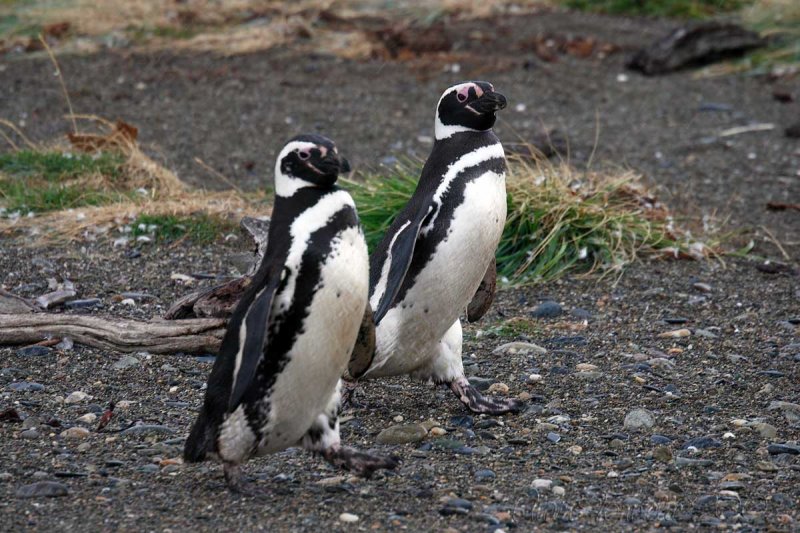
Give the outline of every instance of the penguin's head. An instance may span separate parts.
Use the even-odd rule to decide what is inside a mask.
[[[312,187],[326,189],[334,185],[340,173],[350,172],[349,162],[338,154],[338,150],[333,142],[324,136],[312,134],[303,134],[290,139],[281,151],[276,161],[275,176],[275,186],[276,194],[280,196],[292,196],[299,188]]]
[[[492,128],[496,119],[495,112],[506,107],[506,98],[501,94],[495,91],[493,85],[487,82],[479,81],[472,81],[458,84],[447,89],[438,102],[435,129],[436,139],[444,139],[455,133],[465,131],[485,131]]]

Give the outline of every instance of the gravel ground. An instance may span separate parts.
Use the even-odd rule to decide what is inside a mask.
[[[725,263],[647,262],[633,266],[618,282],[570,278],[541,287],[503,291],[487,317],[465,329],[465,363],[476,384],[526,399],[525,413],[494,419],[470,417],[449,391],[399,378],[364,385],[360,406],[346,413],[342,436],[350,444],[402,457],[400,469],[366,480],[353,479],[303,451],[294,450],[248,463],[246,470],[260,493],[252,498],[229,495],[217,464],[183,465],[177,460],[211,365],[209,357],[121,354],[78,346],[31,355],[12,347],[0,348],[0,411],[13,407],[24,421],[0,421],[0,508],[6,530],[320,530],[384,529],[477,531],[551,529],[719,528],[794,530],[800,519],[800,280],[795,273],[764,274],[750,261],[733,259]],[[793,212],[769,213],[766,201],[796,201],[800,194],[798,145],[781,134],[799,105],[774,102],[770,82],[748,76],[699,80],[686,73],[648,79],[631,74],[621,83],[622,53],[601,61],[569,58],[545,65],[517,46],[538,33],[589,35],[630,49],[669,28],[667,23],[555,13],[500,21],[461,23],[447,29],[462,50],[473,53],[457,78],[478,70],[513,102],[497,130],[506,142],[533,133],[543,123],[568,133],[573,161],[589,160],[600,124],[595,161],[625,164],[644,171],[685,214],[727,213],[733,230],[765,227],[783,242],[788,259],[756,232],[758,253],[797,263],[800,220]],[[142,138],[188,181],[211,188],[219,185],[190,161],[197,155],[249,189],[260,185],[281,142],[293,133],[312,128],[329,134],[362,166],[407,153],[425,154],[437,94],[457,76],[438,67],[420,80],[412,65],[302,57],[284,49],[225,59],[204,55],[130,55],[119,51],[61,59],[77,110],[126,119],[142,127]],[[55,249],[22,247],[0,240],[0,286],[29,297],[46,291],[48,277],[74,280],[81,297],[99,297],[102,307],[81,312],[139,318],[155,317],[188,288],[169,278],[172,272],[228,277],[233,246],[145,246],[133,253],[102,242]],[[61,99],[44,60],[1,59],[7,91],[0,103],[0,116],[22,119],[35,138],[48,138],[65,130]],[[709,140],[721,130],[751,121],[776,123],[776,130]],[[109,401],[118,405],[106,431],[94,432],[98,418]],[[387,427],[413,425],[395,430],[418,442],[385,445]],[[117,296],[128,290],[156,296],[128,307]],[[487,42],[458,38],[469,30],[500,36]],[[25,491],[52,491],[63,496],[23,498]],[[525,345],[494,353],[508,342],[534,343],[545,351]],[[503,53],[513,64],[493,71]]]

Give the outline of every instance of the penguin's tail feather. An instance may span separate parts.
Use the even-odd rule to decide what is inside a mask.
[[[207,459],[208,453],[213,450],[212,446],[213,442],[213,430],[209,422],[205,409],[201,409],[200,413],[194,424],[185,444],[183,457],[185,462],[201,462]]]

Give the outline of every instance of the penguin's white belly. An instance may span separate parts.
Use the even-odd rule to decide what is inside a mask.
[[[368,297],[368,254],[365,242],[359,228],[350,228],[341,233],[334,242],[333,251],[322,266],[320,284],[315,293],[300,334],[288,355],[288,362],[277,378],[269,400],[270,412],[264,431],[264,439],[258,450],[260,454],[275,452],[294,445],[301,439],[317,416],[326,408],[347,365],[354,346]]]
[[[376,356],[367,378],[407,374],[428,361],[435,354],[438,343],[464,310],[474,295],[496,251],[506,219],[506,196],[504,175],[489,172],[467,184],[462,204],[455,209],[447,238],[440,242],[430,261],[418,275],[413,286],[407,291],[404,300],[388,311],[376,330]]]

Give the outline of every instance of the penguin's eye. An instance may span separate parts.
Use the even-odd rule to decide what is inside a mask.
[[[464,103],[467,99],[468,98],[466,94],[460,92],[458,93],[457,94],[457,98],[459,101],[460,102]]]
[[[310,153],[306,151],[298,151],[298,155],[301,160],[306,160],[310,158]]]

